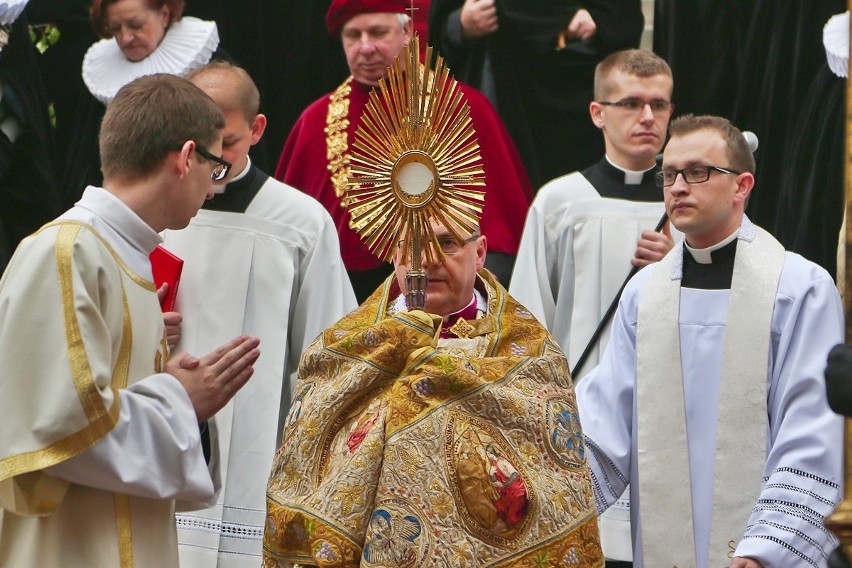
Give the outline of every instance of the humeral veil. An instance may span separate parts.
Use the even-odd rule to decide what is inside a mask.
[[[437,339],[442,319],[419,311],[394,311],[399,291],[393,276],[359,308],[326,330],[304,354],[294,397],[268,487],[268,514],[264,545],[264,567],[304,564],[324,566],[459,566],[602,567],[594,500],[573,388],[566,359],[547,331],[484,270],[477,285],[487,299],[487,313],[470,322],[468,338]]]

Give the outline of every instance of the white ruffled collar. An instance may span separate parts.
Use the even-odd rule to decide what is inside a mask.
[[[848,72],[849,50],[849,23],[850,15],[848,10],[846,12],[832,16],[825,25],[823,31],[823,43],[825,48],[829,66],[832,72],[839,77],[847,78]]]
[[[191,71],[208,63],[219,44],[219,37],[215,22],[187,16],[169,27],[160,45],[146,58],[137,62],[130,61],[123,54],[114,39],[104,39],[91,46],[84,57],[82,72],[83,80],[93,96],[106,105],[111,101],[121,87],[139,77],[157,73],[166,73],[183,77]]]
[[[0,0],[0,25],[10,25],[15,22],[18,17],[26,6],[29,0]]]

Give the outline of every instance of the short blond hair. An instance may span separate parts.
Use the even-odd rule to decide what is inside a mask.
[[[208,86],[227,90],[230,96],[224,96],[212,95],[216,103],[225,111],[237,110],[243,114],[250,125],[259,112],[260,104],[260,93],[254,81],[245,69],[225,60],[215,60],[189,73],[185,78],[209,93]]]
[[[651,77],[657,75],[665,75],[671,78],[673,73],[667,62],[659,56],[647,50],[635,49],[629,49],[613,53],[600,62],[596,67],[594,79],[594,96],[597,101],[606,100],[614,88],[610,79],[616,71],[640,77]]]

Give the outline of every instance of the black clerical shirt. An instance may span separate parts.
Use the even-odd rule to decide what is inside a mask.
[[[736,237],[733,241],[718,249],[711,252],[712,263],[706,264],[698,263],[688,250],[684,250],[683,259],[682,287],[711,290],[724,289],[730,289],[731,285],[736,251],[737,240]]]
[[[655,175],[658,170],[657,166],[645,172],[640,184],[625,184],[625,172],[615,167],[604,157],[597,163],[580,173],[589,181],[602,197],[645,202],[663,202],[663,192],[656,182]]]

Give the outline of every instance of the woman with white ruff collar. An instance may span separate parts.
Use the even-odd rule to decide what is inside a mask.
[[[70,206],[74,203],[87,185],[98,185],[102,179],[97,148],[97,133],[105,108],[122,86],[139,77],[156,73],[167,73],[183,77],[191,71],[202,66],[218,55],[219,37],[215,22],[182,16],[186,0],[93,0],[90,9],[92,24],[97,34],[104,39],[90,46],[83,60],[82,75],[85,84],[92,96],[80,111],[77,118],[76,134],[68,150],[62,177],[62,188],[66,204]]]

